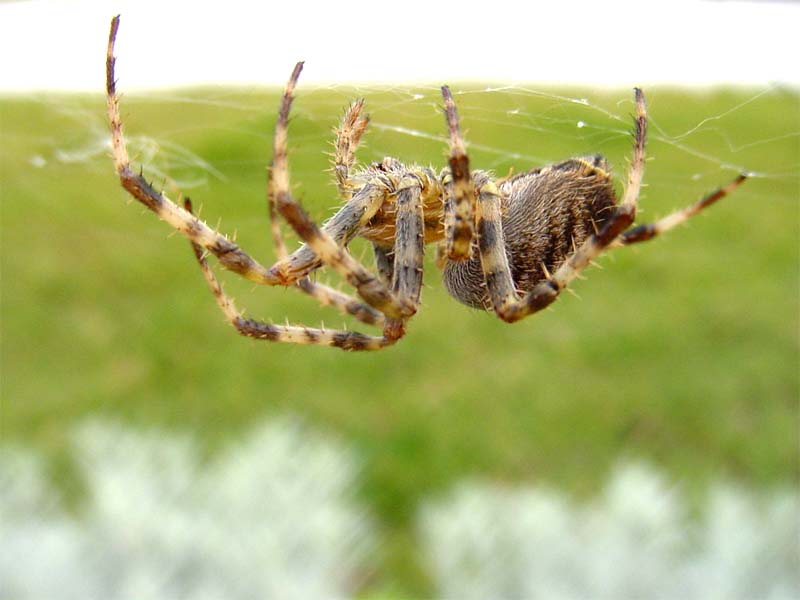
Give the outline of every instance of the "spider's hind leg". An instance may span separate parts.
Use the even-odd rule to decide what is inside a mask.
[[[733,180],[689,206],[668,215],[654,222],[640,224],[625,231],[618,237],[618,242],[625,246],[649,240],[683,223],[707,207],[723,198],[730,193],[747,179],[747,175],[741,174]]]

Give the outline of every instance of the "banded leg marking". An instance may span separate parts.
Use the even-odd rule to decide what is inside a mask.
[[[409,176],[401,183],[401,187],[396,195],[396,234],[391,279],[393,292],[399,301],[406,303],[413,307],[413,312],[400,319],[392,318],[387,319],[384,329],[384,336],[393,338],[402,336],[405,331],[405,323],[416,311],[419,304],[422,282],[424,250],[424,218],[421,197],[421,185],[417,177]]]
[[[350,105],[344,115],[340,125],[336,130],[334,161],[334,170],[339,195],[344,200],[349,200],[355,188],[350,180],[350,173],[355,163],[355,153],[369,121],[367,116],[361,116],[364,103],[364,98],[359,98]]]
[[[338,246],[345,247],[357,234],[360,228],[368,222],[379,210],[385,198],[385,191],[373,185],[367,185],[362,188],[332,217],[322,227],[322,231],[332,238]],[[305,276],[321,266],[322,261],[308,244],[304,245],[287,257],[280,257],[279,261],[271,269],[279,272],[281,277],[289,282]]]
[[[204,249],[196,243],[190,240],[196,258],[206,281],[218,305],[229,322],[241,335],[257,339],[279,342],[331,346],[351,351],[363,351],[378,350],[393,344],[399,338],[389,338],[385,336],[371,336],[359,332],[343,330],[331,330],[294,325],[276,325],[243,317],[236,307],[232,299],[226,295],[207,262]],[[191,212],[191,202],[187,199],[185,204],[187,212]]]
[[[443,86],[441,90],[444,101],[444,107],[449,133],[449,144],[450,148],[449,161],[452,182],[449,186],[445,206],[445,230],[447,259],[454,261],[462,261],[470,258],[475,218],[475,206],[476,202],[475,191],[469,168],[469,162],[459,124],[459,117],[452,94],[448,86]]]
[[[354,258],[344,247],[339,246],[329,234],[319,228],[308,216],[290,193],[286,142],[288,117],[293,99],[293,92],[303,66],[301,62],[296,65],[288,82],[282,100],[274,139],[273,182],[277,209],[299,236],[325,265],[330,266],[355,287],[359,295],[366,303],[391,318],[401,318],[413,314],[413,306],[406,302],[398,301],[387,287]],[[278,265],[270,269],[269,273],[287,284],[293,282],[284,278]]]
[[[747,175],[741,174],[724,186],[707,195],[693,204],[651,223],[644,223],[627,230],[619,236],[618,241],[623,245],[628,245],[649,240],[685,222],[690,218],[729,194],[747,179]]]
[[[498,316],[503,314],[513,306],[519,302],[512,277],[507,255],[504,234],[502,228],[501,196],[494,183],[488,182],[479,189],[479,199],[477,207],[477,221],[478,245],[483,273],[490,299],[495,311]]]

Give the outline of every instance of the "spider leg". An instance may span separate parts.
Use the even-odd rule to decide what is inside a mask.
[[[245,253],[237,245],[196,217],[190,211],[180,207],[150,185],[141,174],[136,174],[131,168],[124,139],[119,108],[119,97],[116,90],[114,46],[119,25],[119,15],[111,21],[106,64],[108,111],[112,136],[112,150],[115,167],[124,188],[139,201],[188,238],[196,249],[216,255],[223,266],[255,282],[270,285],[283,285],[283,281]],[[297,286],[319,300],[322,304],[333,306],[365,323],[383,327],[385,320],[383,313],[327,286],[310,282],[299,282]],[[281,234],[277,230],[276,245],[277,253],[285,252]],[[275,211],[271,202],[270,212]],[[273,234],[278,228],[274,225]]]
[[[376,267],[381,278],[387,285],[391,283],[393,279],[394,269],[394,248],[391,246],[387,246],[377,243],[373,243],[373,251],[375,255]]]
[[[391,318],[397,319],[412,315],[415,309],[411,303],[397,299],[381,280],[374,276],[328,233],[316,225],[292,196],[290,190],[288,170],[287,131],[288,118],[293,98],[293,92],[303,64],[299,62],[294,69],[285,90],[282,100],[275,132],[272,174],[277,210],[319,259],[324,264],[334,269],[356,288],[359,295],[368,304]],[[282,270],[281,265],[277,264],[270,269],[269,273],[286,284],[294,282]]]
[[[445,203],[445,230],[447,258],[452,261],[462,261],[470,258],[475,216],[476,195],[473,182],[469,169],[469,162],[464,143],[460,130],[458,113],[449,86],[442,86],[441,91],[444,101],[444,109],[449,131],[449,163],[451,179]]]
[[[344,247],[356,236],[360,228],[364,225],[377,213],[384,201],[387,192],[381,187],[368,184],[356,191],[343,207],[322,226],[322,231],[326,234],[339,246]],[[308,243],[304,245],[289,255],[281,258],[271,269],[280,272],[282,277],[289,281],[293,281],[306,276],[322,265],[322,261]]]
[[[636,108],[633,156],[623,200],[605,222],[600,230],[587,238],[550,276],[521,297],[517,295],[505,251],[506,246],[501,223],[501,208],[500,197],[495,185],[488,183],[480,188],[478,208],[478,241],[484,278],[495,313],[504,321],[515,322],[546,307],[556,300],[560,294],[592,261],[606,250],[634,221],[644,168],[646,132],[646,107],[643,93],[636,88]]]
[[[741,174],[733,180],[689,206],[668,215],[654,222],[640,224],[625,231],[618,237],[617,242],[623,245],[628,245],[649,240],[683,223],[707,207],[726,196],[747,179],[747,175]]]
[[[356,234],[359,227],[366,223],[379,209],[385,197],[382,190],[377,190],[372,186],[363,186],[354,203],[350,203],[355,187],[350,179],[350,173],[355,163],[355,152],[369,120],[367,116],[361,117],[364,101],[363,97],[356,100],[348,107],[336,132],[334,160],[334,168],[339,196],[348,203],[321,228],[340,245],[346,246]],[[273,169],[271,164],[268,170],[268,195],[272,232],[279,260],[282,264],[278,267],[285,276],[292,277],[300,277],[309,273],[320,266],[321,262],[313,251],[305,245],[290,256],[287,251],[277,219],[277,210],[276,187],[273,182]],[[280,133],[285,141],[286,132]]]
[[[382,313],[350,296],[321,283],[315,282],[307,277],[301,277],[293,286],[315,298],[324,306],[333,306],[343,313],[349,314],[364,323],[383,327],[385,319]],[[289,257],[277,217],[277,206],[272,181],[272,167],[268,171],[268,204],[272,236],[279,261],[287,261]],[[355,224],[350,232],[343,222],[347,220],[343,217],[332,224],[329,231],[337,241],[353,235],[355,231]],[[314,268],[320,264],[313,252],[311,256],[303,262],[308,266]],[[364,213],[370,212],[364,207]],[[357,212],[351,209],[350,213]]]
[[[364,98],[358,98],[347,108],[338,128],[335,129],[334,155],[333,166],[339,196],[346,201],[351,201],[356,185],[350,178],[356,159],[356,151],[369,122],[369,117],[362,114],[364,103]],[[379,277],[386,285],[390,285],[393,279],[394,268],[393,263],[394,250],[392,246],[387,246],[374,242],[373,248]],[[357,225],[365,225],[380,207],[380,203],[366,207]],[[347,236],[347,242],[352,234],[348,232],[346,236],[342,236],[331,229],[329,231],[340,244],[347,244],[342,241]],[[322,228],[327,230],[328,222]],[[302,268],[308,268],[307,264]]]
[[[280,285],[282,281],[246,253],[233,242],[184,209],[177,205],[146,181],[141,173],[136,173],[131,167],[123,134],[119,105],[119,97],[116,90],[114,47],[119,24],[119,15],[112,19],[108,42],[106,65],[106,82],[108,109],[112,140],[112,153],[116,171],[123,187],[135,198],[191,241],[216,256],[224,267],[237,273],[254,282],[269,285]]]
[[[232,299],[225,294],[220,284],[207,262],[205,250],[198,244],[190,240],[192,247],[205,279],[216,301],[226,318],[239,333],[247,337],[269,341],[330,346],[352,351],[378,350],[393,344],[400,337],[372,336],[358,332],[345,330],[331,330],[294,325],[276,325],[243,317],[236,307]],[[185,202],[186,211],[191,213],[191,204],[188,198]]]
[[[369,122],[369,116],[361,116],[365,99],[359,98],[352,103],[345,112],[339,127],[335,130],[336,136],[334,145],[335,149],[334,158],[334,171],[339,195],[344,200],[349,200],[355,187],[349,177],[355,163],[355,153],[365,130]]]
[[[369,115],[361,116],[364,104],[364,98],[358,98],[347,108],[338,128],[335,129],[334,155],[333,166],[339,196],[346,201],[350,200],[356,187],[350,176],[356,161],[356,152],[365,131],[369,123]],[[392,264],[387,255],[392,252],[392,246],[387,247],[374,243],[373,247],[377,266],[381,280],[388,284],[392,279]],[[375,212],[365,213],[360,221],[360,225],[366,223]],[[377,204],[376,209],[381,207]]]
[[[396,197],[396,231],[393,261],[391,271],[392,290],[399,301],[411,304],[415,313],[419,303],[422,284],[424,249],[424,217],[421,197],[422,185],[418,177],[408,173],[400,182]],[[411,315],[399,319],[388,318],[383,333],[388,337],[402,336],[405,329],[405,323]],[[384,268],[384,276],[388,274],[388,268]],[[382,259],[378,254],[379,263]]]

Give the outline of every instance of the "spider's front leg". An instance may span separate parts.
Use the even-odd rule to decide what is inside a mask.
[[[335,150],[333,168],[340,197],[345,201],[349,200],[355,187],[350,177],[356,159],[355,154],[357,148],[369,122],[369,117],[362,114],[364,99],[360,98],[352,103],[346,111],[339,126],[335,131],[336,135],[334,146]]]
[[[391,319],[403,319],[413,315],[416,309],[413,303],[403,298],[399,298],[377,277],[372,274],[329,234],[314,223],[291,194],[288,171],[287,130],[288,118],[293,98],[293,93],[304,63],[297,63],[287,84],[282,100],[275,132],[272,180],[277,210],[319,259],[321,263],[331,267],[355,287],[359,295],[365,302]],[[279,264],[270,269],[270,275],[282,280],[284,284],[292,283]]]
[[[283,282],[226,237],[215,230],[183,208],[177,205],[146,181],[141,172],[137,173],[131,168],[122,129],[122,122],[119,109],[119,98],[116,89],[114,46],[119,25],[119,16],[115,16],[111,23],[106,58],[106,82],[108,115],[111,129],[112,143],[112,152],[115,168],[122,185],[131,195],[191,241],[217,257],[224,267],[237,273],[254,282],[269,285],[279,285]]]
[[[131,195],[189,239],[206,280],[220,308],[230,323],[243,335],[257,339],[304,344],[328,345],[348,350],[378,350],[394,343],[397,337],[372,336],[352,331],[341,331],[290,325],[280,326],[244,318],[237,310],[232,300],[226,296],[206,260],[207,254],[215,254],[223,266],[255,282],[270,285],[282,285],[286,283],[250,257],[235,244],[193,215],[190,202],[186,200],[185,207],[179,207],[151,185],[131,168],[123,135],[119,106],[119,97],[116,90],[114,46],[119,25],[119,16],[112,19],[106,58],[106,79],[108,99],[108,109],[112,138],[112,153],[117,173],[123,186]],[[344,312],[352,314],[362,322],[383,326],[385,321],[383,314],[341,293],[324,286],[316,285],[304,291],[319,298],[322,303],[336,306]]]

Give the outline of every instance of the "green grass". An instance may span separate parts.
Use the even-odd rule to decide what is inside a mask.
[[[213,450],[264,417],[291,412],[338,434],[361,453],[364,467],[362,497],[383,525],[386,543],[381,569],[367,591],[419,595],[430,591],[416,554],[412,518],[419,501],[466,477],[559,485],[580,496],[597,490],[614,462],[621,456],[644,457],[697,491],[709,480],[729,476],[758,487],[798,479],[798,281],[800,153],[798,94],[782,90],[693,92],[648,89],[652,120],[643,217],[651,219],[690,202],[737,174],[733,164],[761,174],[706,214],[658,241],[615,253],[575,286],[579,299],[566,294],[552,309],[512,327],[449,299],[429,259],[422,308],[399,345],[377,354],[347,354],[332,349],[259,343],[239,337],[223,321],[194,263],[188,244],[127,198],[118,186],[106,150],[103,99],[53,96],[1,99],[0,192],[2,196],[2,418],[3,440],[33,446],[52,458],[57,479],[69,487],[69,429],[86,416],[104,416],[135,424],[154,424],[194,431]],[[210,90],[170,96],[124,97],[123,112],[135,155],[180,181],[208,179],[185,190],[209,221],[238,234],[238,242],[266,263],[272,256],[264,203],[264,178],[277,94]],[[475,164],[503,174],[533,166],[530,157],[551,161],[582,153],[601,151],[622,171],[629,151],[630,92],[567,91],[567,96],[590,98],[589,106],[513,91],[457,95]],[[351,94],[348,90],[301,90],[290,132],[292,172],[297,191],[312,214],[323,220],[337,203],[327,168],[330,132]],[[440,136],[444,128],[435,89],[422,89],[423,100],[391,89],[367,95],[374,122],[360,158],[367,162],[388,153],[408,161],[443,164],[443,141],[396,132],[398,126]],[[226,286],[250,315],[334,326],[343,320],[291,290],[260,289],[226,275]],[[216,169],[224,179],[179,162],[175,148],[186,148]],[[149,158],[138,135],[158,141],[161,151]]]

